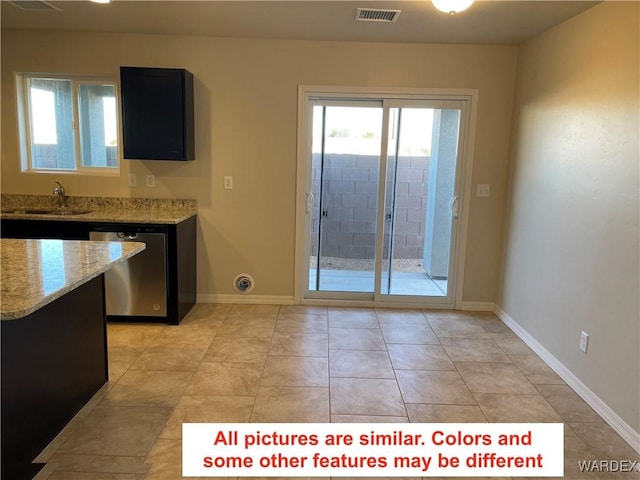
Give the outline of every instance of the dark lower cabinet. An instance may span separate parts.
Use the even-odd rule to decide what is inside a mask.
[[[106,329],[104,310],[103,275],[100,275],[33,313],[21,319],[1,321],[1,462],[2,478],[9,480],[30,480],[43,465],[33,464],[34,459],[86,403],[108,380]]]
[[[165,236],[166,288],[166,313],[161,316],[139,315],[107,315],[107,321],[163,322],[177,326],[196,302],[196,243],[197,217],[193,216],[177,224],[148,225],[155,230],[163,232]],[[89,240],[91,231],[125,232],[144,227],[144,225],[126,223],[99,223],[93,222],[10,219],[2,219],[0,229],[3,238],[42,238],[76,240]],[[144,252],[137,256],[143,256]],[[135,256],[132,260],[137,261]]]
[[[89,240],[89,232],[86,223],[82,222],[42,220],[10,219],[2,219],[0,222],[0,233],[3,238],[45,239]]]

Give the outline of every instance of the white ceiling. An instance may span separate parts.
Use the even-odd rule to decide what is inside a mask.
[[[468,10],[452,17],[436,11],[429,0],[389,1],[378,0],[346,1],[243,1],[145,1],[115,0],[105,5],[82,1],[49,1],[62,11],[24,11],[2,0],[1,29],[27,29],[169,34],[256,38],[433,43],[518,44],[554,26],[599,3],[599,1],[555,1],[479,0]],[[398,9],[402,11],[396,23],[364,23],[354,21],[357,7]]]

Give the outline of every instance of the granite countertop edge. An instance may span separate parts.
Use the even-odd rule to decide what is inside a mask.
[[[2,303],[2,311],[0,311],[0,321],[5,321],[18,320],[25,317],[47,305],[78,287],[82,285],[104,273],[116,264],[123,262],[144,250],[147,246],[141,242],[126,242],[125,247],[127,250],[118,258],[105,263],[89,273],[66,284],[61,288],[49,294],[44,294],[40,297],[33,300],[28,307],[18,308],[6,311],[4,309],[6,305],[4,301]],[[71,242],[78,242],[88,244],[99,244],[105,242],[79,241],[68,241]]]

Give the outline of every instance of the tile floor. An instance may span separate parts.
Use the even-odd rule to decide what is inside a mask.
[[[63,480],[176,480],[181,478],[181,422],[565,422],[565,479],[640,478],[640,474],[580,474],[577,461],[584,459],[638,459],[639,455],[606,425],[575,393],[493,314],[438,311],[327,308],[321,307],[198,304],[180,326],[145,324],[109,324],[110,381],[42,453],[38,460],[49,462],[37,479]]]

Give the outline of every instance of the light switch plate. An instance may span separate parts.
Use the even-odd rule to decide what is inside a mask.
[[[150,174],[146,176],[146,186],[149,187],[155,187],[155,179],[154,175],[150,175]]]
[[[228,190],[232,190],[233,188],[233,177],[231,176],[224,176],[224,189]]]

